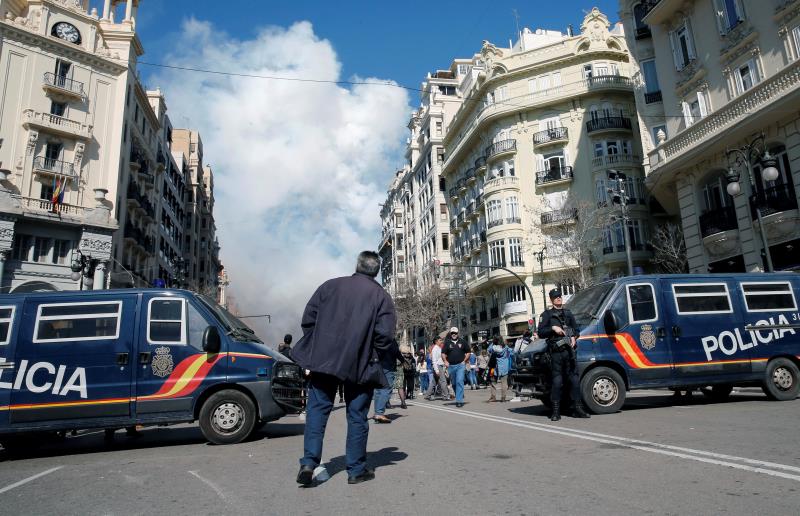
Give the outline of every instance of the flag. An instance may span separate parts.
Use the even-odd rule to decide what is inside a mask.
[[[53,192],[51,200],[52,204],[52,211],[54,212],[58,211],[57,208],[59,204],[63,204],[63,199],[65,188],[66,179],[59,177],[54,177]]]

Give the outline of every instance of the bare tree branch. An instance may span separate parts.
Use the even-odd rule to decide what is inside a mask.
[[[649,243],[654,249],[654,255],[652,262],[657,265],[662,272],[672,274],[688,273],[688,262],[685,242],[683,233],[680,225],[669,223],[658,225]]]

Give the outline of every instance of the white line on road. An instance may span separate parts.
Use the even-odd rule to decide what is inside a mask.
[[[490,415],[458,409],[451,409],[412,401],[413,405],[434,410],[526,428],[550,433],[608,444],[613,444],[628,448],[671,456],[763,474],[784,478],[800,482],[800,475],[788,473],[779,470],[791,471],[800,473],[800,468],[788,465],[692,449],[610,435],[523,421],[512,418]]]
[[[188,473],[194,476],[211,488],[221,499],[225,500],[225,496],[220,488],[213,483],[209,480],[205,478],[200,475],[195,471],[188,471]]]
[[[58,466],[42,472],[19,481],[13,484],[7,486],[0,489],[0,494],[4,493],[34,480],[41,477],[54,472],[62,468],[64,466]]]

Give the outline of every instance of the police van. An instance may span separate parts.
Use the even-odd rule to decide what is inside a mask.
[[[724,400],[735,386],[760,386],[771,400],[791,400],[797,398],[800,387],[798,367],[800,363],[800,276],[789,273],[749,273],[724,275],[647,275],[626,277],[596,285],[576,293],[565,306],[575,315],[580,331],[577,341],[576,361],[581,384],[582,400],[587,408],[597,414],[617,412],[623,405],[628,390],[650,388],[699,389],[713,400]],[[513,381],[520,393],[533,395],[549,405],[549,373],[545,341],[533,342],[517,359],[517,373]]]
[[[0,441],[7,442],[14,434],[81,429],[112,429],[141,425],[160,425],[197,421],[205,437],[215,444],[237,443],[266,422],[303,410],[304,400],[300,367],[262,343],[251,329],[212,300],[185,290],[125,289],[0,295]]]

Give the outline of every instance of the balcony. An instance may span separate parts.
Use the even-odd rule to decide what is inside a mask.
[[[477,173],[486,167],[487,161],[485,156],[480,156],[475,160],[474,165]]]
[[[459,193],[463,193],[466,189],[467,185],[466,180],[465,178],[459,178],[456,184],[456,188],[457,188]]]
[[[476,172],[474,168],[470,168],[465,172],[464,177],[465,178],[467,183],[474,183],[476,179]]]
[[[562,167],[552,168],[536,172],[536,185],[541,186],[545,185],[552,186],[570,182],[573,178],[573,168],[570,166],[564,166]]]
[[[752,219],[757,221],[757,216],[756,209],[760,209],[762,218],[781,212],[798,209],[797,199],[793,188],[786,184],[770,187],[763,191],[750,196],[749,201]]]
[[[33,169],[37,174],[63,177],[69,179],[77,179],[78,175],[75,170],[73,163],[69,162],[61,161],[41,156],[39,156],[33,159]]]
[[[535,145],[541,146],[556,143],[560,143],[568,140],[568,129],[565,127],[560,127],[556,128],[552,128],[537,132],[533,134],[533,140]]]
[[[546,212],[541,214],[541,226],[547,226],[559,224],[567,224],[575,222],[577,220],[578,210],[573,208],[574,209],[563,209]]]
[[[484,184],[484,196],[487,196],[494,192],[505,189],[512,189],[519,190],[519,178],[515,176],[504,176],[491,179]]]
[[[637,27],[635,30],[635,39],[638,40],[649,38],[652,36],[651,30],[649,26],[646,25],[641,27]]]
[[[652,92],[645,92],[644,96],[646,104],[650,104],[658,102],[662,102],[662,94],[660,90]]]
[[[700,231],[703,238],[719,233],[732,230],[738,230],[738,225],[735,207],[729,206],[703,213],[699,218]]]
[[[83,217],[87,214],[87,209],[81,206],[60,203],[55,205],[49,200],[37,198],[25,197],[16,197],[14,198],[18,198],[22,207],[26,209],[41,213],[58,214],[59,218],[64,215],[70,216],[78,218]]]
[[[453,217],[450,222],[450,228],[452,229],[456,229],[458,226],[457,218],[455,217]]]
[[[600,131],[611,131],[624,130],[631,131],[631,120],[627,117],[617,116],[615,117],[602,117],[590,120],[586,122],[587,133],[590,133]]]
[[[484,200],[482,194],[477,194],[475,197],[474,202],[477,208],[479,208],[483,205]],[[476,208],[476,214],[478,211]]]
[[[512,139],[504,140],[492,144],[485,149],[485,155],[487,160],[502,155],[509,153],[516,152],[516,140]]]
[[[599,75],[584,79],[587,89],[590,91],[609,89],[614,89],[633,90],[633,82],[629,77],[618,75]]]
[[[487,227],[490,229],[499,226],[503,224],[503,220],[504,219],[500,218],[488,222]]]
[[[465,227],[469,224],[469,219],[465,216],[465,211],[461,211],[458,215],[457,219],[460,226]]]
[[[449,190],[449,196],[454,199],[458,198],[458,188],[454,187]]]
[[[521,218],[519,217],[508,217],[510,218],[506,218],[505,223],[508,224],[521,224]]]
[[[592,159],[592,165],[593,169],[604,169],[610,167],[616,167],[627,166],[634,167],[642,165],[642,160],[640,156],[632,154],[622,153],[612,154],[601,156],[597,156]]]
[[[475,212],[475,206],[474,201],[472,201],[467,204],[465,212],[467,217],[465,218],[470,219]]]
[[[57,115],[36,111],[32,109],[27,109],[23,111],[22,123],[25,128],[34,127],[53,133],[72,138],[87,140],[91,138],[92,126],[87,124],[83,124],[77,121],[68,119]]]
[[[479,237],[481,245],[485,245],[487,242],[487,238],[486,231],[481,231],[479,235]]]
[[[42,87],[47,91],[59,95],[74,98],[79,100],[85,98],[84,85],[82,82],[72,80],[65,77],[48,72],[44,74]]]

